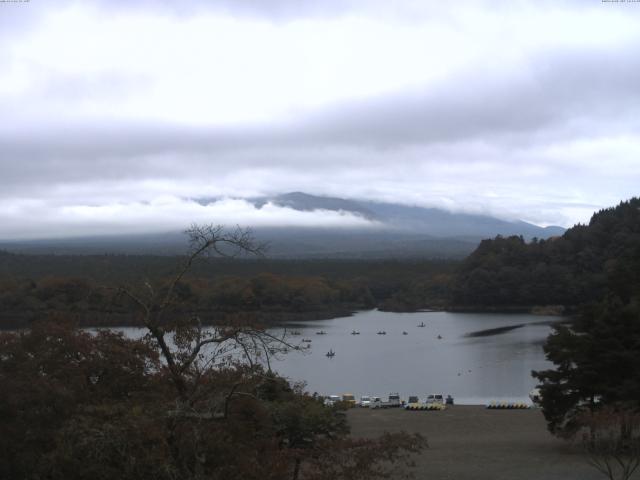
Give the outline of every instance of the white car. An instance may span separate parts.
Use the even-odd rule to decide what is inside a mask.
[[[360,407],[366,408],[370,407],[371,403],[371,397],[367,395],[363,395],[365,396],[361,396],[361,398],[359,404]]]
[[[427,404],[444,404],[444,398],[442,394],[429,394],[426,399],[425,402]]]

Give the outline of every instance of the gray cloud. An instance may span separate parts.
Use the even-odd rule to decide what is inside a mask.
[[[90,177],[94,168],[104,172],[121,161],[129,167],[120,174],[136,176],[147,171],[153,164],[162,169],[154,155],[187,155],[197,164],[197,157],[207,156],[206,162],[215,162],[216,154],[235,155],[236,162],[243,156],[245,166],[256,166],[279,159],[281,164],[293,166],[304,162],[304,158],[291,159],[287,151],[300,155],[299,149],[307,147],[382,148],[404,148],[408,146],[443,144],[480,139],[508,144],[515,136],[520,146],[583,136],[594,137],[609,133],[636,133],[640,125],[640,61],[633,46],[612,54],[605,52],[565,51],[531,61],[528,75],[496,75],[491,72],[470,72],[431,89],[403,92],[350,102],[311,112],[292,121],[234,127],[201,127],[152,122],[100,120],[88,120],[82,123],[62,121],[30,126],[25,130],[7,128],[0,137],[6,183],[19,181],[20,177],[36,178],[39,172],[24,172],[21,167],[23,161],[37,162],[40,173],[46,175],[57,169],[61,175],[82,177],[84,168]],[[110,95],[126,90],[130,84],[142,89],[143,79],[130,80],[108,75],[95,78],[53,78],[46,93],[64,100],[81,98],[107,85]],[[71,168],[58,169],[60,160]]]
[[[140,215],[130,221],[138,225],[160,225],[161,208],[149,208],[159,197],[177,199],[210,195],[248,196],[296,190],[355,198],[367,198],[490,213],[546,224],[586,221],[591,211],[637,193],[640,182],[640,87],[640,33],[611,44],[564,43],[556,48],[538,44],[518,52],[517,61],[503,64],[476,62],[443,76],[440,80],[356,98],[341,99],[302,109],[280,118],[230,123],[216,126],[159,119],[142,111],[134,117],[117,109],[154,87],[154,78],[139,72],[107,68],[79,73],[20,63],[8,50],[0,53],[0,68],[30,67],[32,85],[22,94],[0,94],[0,221],[12,226],[13,236],[28,230],[23,219],[37,217],[55,219],[46,228],[77,232],[108,227],[82,216],[89,211],[108,221],[110,212],[129,207]],[[389,7],[386,1],[367,8],[367,2],[218,2],[214,8],[191,2],[171,4],[149,0],[140,2],[95,3],[104,12],[127,16],[131,9],[160,12],[174,19],[199,15],[203,10],[282,21],[370,13],[376,16]],[[396,14],[407,17],[411,11],[420,10],[414,21],[436,8],[435,3],[417,7],[409,1]],[[21,20],[30,30],[41,28],[41,16],[30,13]],[[175,202],[176,218],[184,218],[194,205]],[[429,21],[431,25],[456,19],[452,9]],[[585,11],[584,2],[567,2],[561,6],[575,12]],[[524,1],[516,7],[497,6],[511,13],[533,5]],[[94,102],[114,108],[93,107]],[[120,221],[111,224],[126,230]],[[414,61],[437,61],[432,57]],[[462,10],[473,5],[460,3]]]
[[[404,92],[392,96],[363,101],[312,117],[296,135],[315,137],[321,142],[360,143],[388,146],[410,143],[426,143],[454,141],[479,137],[492,138],[508,135],[531,135],[542,131],[561,128],[573,120],[588,118],[592,124],[605,125],[612,121],[623,120],[631,131],[636,131],[638,124],[632,121],[640,112],[640,60],[635,53],[635,47],[629,46],[622,53],[567,51],[535,59],[529,65],[529,75],[503,75],[499,77],[486,72],[469,71],[464,77],[456,78],[437,88],[411,94]],[[581,132],[591,134],[602,132]]]

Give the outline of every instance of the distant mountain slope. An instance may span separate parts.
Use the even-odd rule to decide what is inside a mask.
[[[268,243],[267,256],[273,258],[332,259],[373,259],[396,258],[462,259],[472,252],[479,241],[465,238],[436,238],[423,235],[382,231],[280,227],[273,228],[257,228],[253,230],[256,240]],[[128,235],[5,242],[0,242],[0,249],[16,253],[69,255],[82,254],[136,254],[175,255],[184,253],[187,248],[186,238],[180,232],[168,232],[160,234]]]
[[[299,191],[271,197],[262,197],[250,201],[260,208],[268,202],[277,205],[301,211],[326,210],[347,212],[382,223],[381,228],[422,234],[437,237],[467,237],[474,240],[499,235],[521,235],[527,238],[546,238],[563,234],[565,229],[561,227],[542,227],[521,221],[510,222],[486,215],[450,212],[442,209],[370,201],[350,200],[334,197],[314,196]]]
[[[463,236],[482,238],[498,234],[505,235],[521,235],[527,238],[539,237],[546,238],[564,233],[565,229],[561,227],[549,227],[545,228],[521,221],[511,222],[484,215],[451,212],[440,209],[369,202],[365,204],[378,218],[395,227],[442,237]]]
[[[270,202],[279,206],[291,208],[300,211],[305,211],[324,210],[349,212],[371,220],[382,220],[373,211],[365,207],[362,202],[333,197],[315,196],[300,192],[293,192],[271,197],[261,197],[250,201],[259,208]]]
[[[543,238],[562,234],[564,229],[557,227],[544,228],[524,222],[511,222],[484,215],[449,212],[441,209],[309,195],[300,191],[275,196],[255,198],[247,200],[260,210],[268,203],[293,210],[310,212],[320,210],[348,213],[370,221],[372,226],[364,228],[353,227],[347,228],[273,226],[253,229],[257,238],[270,244],[269,255],[278,258],[430,258],[463,258],[472,252],[482,239],[499,235],[522,235],[526,240],[534,237]],[[160,234],[129,235],[0,243],[0,248],[23,253],[91,254],[102,253],[135,253],[174,254],[183,252],[186,248],[185,237],[176,231]],[[203,205],[213,204],[220,199],[202,198],[194,200]],[[213,217],[210,222],[217,223]]]

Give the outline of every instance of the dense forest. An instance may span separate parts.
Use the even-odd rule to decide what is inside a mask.
[[[576,439],[589,438],[585,447],[593,459],[599,460],[594,465],[611,478],[612,466],[627,473],[617,478],[628,478],[640,464],[640,309],[640,200],[635,198],[616,207],[596,212],[588,226],[576,226],[554,242],[519,247],[520,255],[506,248],[496,256],[515,268],[522,275],[519,301],[528,301],[532,291],[539,291],[544,298],[580,306],[569,325],[556,325],[544,346],[546,358],[555,365],[553,369],[531,372],[538,381],[542,407],[550,431],[557,436]],[[546,263],[558,269],[559,275],[553,279],[532,275],[531,271]],[[483,248],[500,245],[504,241],[500,239],[492,245],[486,243]]]
[[[634,198],[615,207],[602,210],[593,215],[588,225],[576,225],[561,236],[543,240],[534,239],[528,243],[521,237],[496,238],[482,241],[476,250],[462,263],[452,284],[451,299],[453,305],[459,307],[528,307],[536,305],[560,305],[575,307],[589,301],[602,298],[608,289],[613,289],[626,300],[640,284],[640,198]]]
[[[179,292],[181,301],[176,314],[197,311],[204,322],[213,323],[236,313],[249,313],[259,321],[269,323],[284,320],[304,320],[346,315],[355,310],[374,308],[402,311],[426,307],[442,307],[447,303],[448,286],[456,264],[450,261],[398,260],[365,261],[361,260],[301,260],[233,259],[211,257],[203,259],[181,283]],[[180,262],[180,257],[129,255],[74,256],[38,255],[24,255],[1,252],[0,257],[0,327],[11,328],[29,325],[34,319],[60,314],[71,315],[79,324],[87,326],[127,325],[132,323],[130,300],[119,296],[114,287],[121,285],[137,286],[147,281],[161,282],[172,275]]]

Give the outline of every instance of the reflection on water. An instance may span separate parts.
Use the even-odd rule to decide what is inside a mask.
[[[294,381],[305,380],[309,391],[324,394],[339,394],[350,391],[358,396],[365,394],[385,396],[390,392],[398,391],[403,396],[437,393],[452,394],[458,403],[485,403],[490,400],[524,400],[536,382],[531,376],[531,370],[545,369],[550,367],[543,354],[542,345],[550,330],[550,324],[560,317],[544,317],[522,314],[481,314],[436,312],[398,313],[374,311],[358,312],[355,316],[294,325],[303,338],[311,339],[312,348],[303,353],[293,352],[273,364],[273,368]],[[331,350],[336,355],[328,359],[325,353]],[[361,335],[350,335],[357,330]],[[424,321],[425,328],[418,327]],[[383,330],[387,335],[378,335]]]
[[[520,324],[518,325],[514,325],[502,327],[486,329],[467,333],[464,335],[467,337],[483,337],[503,334],[516,329],[521,328],[526,324]]]

